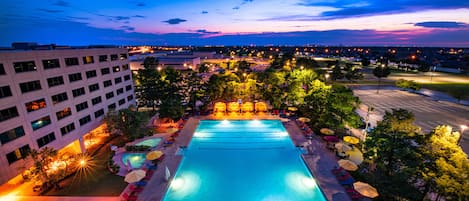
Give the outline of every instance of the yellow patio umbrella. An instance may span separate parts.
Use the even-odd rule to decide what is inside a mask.
[[[360,143],[359,142],[359,139],[353,136],[344,136],[343,138],[343,142],[344,141],[348,143],[353,145],[356,144]]]
[[[363,160],[363,155],[360,150],[356,149],[353,149],[345,152],[348,157],[347,159],[353,162],[358,165],[360,165],[362,163],[364,159]]]
[[[135,170],[131,172],[126,175],[124,181],[129,182],[127,183],[132,183],[137,182],[144,178],[146,174],[147,173],[143,170]]]
[[[152,151],[147,154],[146,157],[147,160],[155,160],[160,158],[164,153],[162,151],[156,150],[154,151]]]
[[[166,131],[166,133],[170,133],[171,134],[176,132],[180,129],[176,128],[168,128]]]
[[[362,195],[370,198],[374,198],[379,196],[377,189],[366,183],[362,182],[355,182],[353,185],[355,190]]]
[[[298,110],[298,108],[296,107],[289,107],[287,108],[289,111],[293,111],[294,112]]]
[[[336,149],[340,152],[344,152],[352,150],[353,149],[349,146],[341,142],[337,143],[334,145]]]
[[[298,117],[298,120],[304,123],[304,122],[308,122],[312,121],[308,118],[304,117],[300,117],[299,119]]]
[[[358,169],[358,166],[353,162],[349,160],[342,159],[338,161],[338,165],[346,170],[350,171],[354,171]]]
[[[320,129],[320,132],[325,135],[334,135],[335,132],[332,130],[327,128],[324,128]]]

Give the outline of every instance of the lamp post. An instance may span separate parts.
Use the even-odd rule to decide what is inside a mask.
[[[436,70],[436,66],[433,66],[433,72],[432,72],[430,67],[430,71],[431,75],[430,73],[431,78],[430,79],[430,83],[432,83],[432,79],[435,71]]]
[[[459,145],[461,140],[463,137],[465,129],[469,128],[465,125],[462,125],[460,126],[461,130],[460,135],[458,141],[458,145]]]
[[[329,77],[330,77],[329,73],[326,73],[325,76],[325,83],[326,85]]]

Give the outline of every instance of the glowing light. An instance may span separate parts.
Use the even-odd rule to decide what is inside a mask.
[[[81,160],[80,160],[79,164],[80,162],[80,166],[82,166],[82,167],[86,165],[86,161],[83,159]]]
[[[303,185],[308,188],[313,188],[317,186],[315,185],[317,185],[315,180],[312,178],[304,177],[302,180]]]
[[[171,185],[171,189],[175,190],[176,191],[182,189],[183,185],[184,187],[185,182],[184,178],[180,177],[178,178],[176,178],[172,180]]]
[[[228,125],[231,123],[229,121],[225,119],[224,121],[223,119],[222,123],[221,121],[222,125]]]

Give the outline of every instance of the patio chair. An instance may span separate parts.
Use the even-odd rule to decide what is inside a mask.
[[[146,186],[147,182],[145,181],[138,181],[140,182],[136,182],[133,184],[137,187],[141,187]]]
[[[126,201],[136,201],[138,198],[138,194],[136,194],[132,192],[129,193],[127,192],[123,193],[121,196],[121,200]]]
[[[351,177],[347,177],[349,178],[345,180],[339,180],[339,184],[346,186],[350,186],[354,184],[353,183],[356,181],[352,178],[354,177],[349,176]]]

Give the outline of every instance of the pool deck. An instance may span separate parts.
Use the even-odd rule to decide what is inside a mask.
[[[156,171],[142,192],[139,194],[138,201],[158,201],[163,199],[169,185],[169,182],[164,180],[165,170],[165,166],[167,166],[171,173],[170,181],[172,179],[183,157],[175,154],[180,146],[188,146],[197,127],[201,119],[218,119],[211,116],[203,116],[193,117],[188,120],[173,145],[172,145],[161,150],[165,153],[165,157],[162,163],[160,163]],[[310,149],[312,153],[303,154],[302,157],[310,170],[321,189],[324,195],[328,201],[350,201],[349,196],[345,193],[345,189],[338,183],[331,171],[337,164],[337,159],[334,153],[328,150],[323,142],[319,137],[315,137],[311,141]],[[308,141],[302,134],[301,130],[294,121],[288,121],[282,119],[285,127],[295,145],[302,145]],[[267,115],[257,118],[259,119],[280,119],[278,116]],[[239,118],[227,118],[230,119],[241,119]]]

